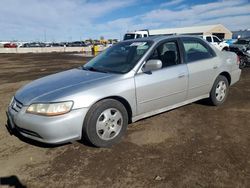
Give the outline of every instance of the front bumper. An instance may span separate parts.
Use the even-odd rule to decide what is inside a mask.
[[[59,144],[81,139],[83,122],[86,114],[88,110],[87,108],[83,108],[74,110],[66,114],[55,116],[50,117],[37,115],[26,113],[27,107],[23,106],[19,112],[15,111],[11,106],[9,106],[6,114],[8,119],[7,125],[9,130],[13,130],[17,131],[22,135],[28,138],[45,143],[54,144]]]

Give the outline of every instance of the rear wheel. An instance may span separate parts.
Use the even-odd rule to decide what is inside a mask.
[[[128,115],[126,110],[122,103],[116,100],[112,99],[105,99],[93,105],[90,110],[87,114],[83,126],[83,135],[86,140],[90,143],[98,147],[109,147],[116,143],[120,141],[125,132],[127,128],[128,122]]]
[[[212,88],[212,89],[210,93],[210,97],[209,99],[211,104],[217,106],[223,104],[227,97],[229,89],[229,86],[228,81],[226,77],[222,75],[219,75],[216,79]]]

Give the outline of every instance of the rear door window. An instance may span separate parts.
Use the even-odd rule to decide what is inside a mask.
[[[186,62],[192,62],[205,59],[211,58],[215,55],[214,54],[211,48],[206,44],[201,41],[194,39],[193,39],[186,38],[182,39],[185,51],[185,58]]]

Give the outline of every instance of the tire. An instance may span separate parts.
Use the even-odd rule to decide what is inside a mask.
[[[97,147],[110,147],[115,144],[119,142],[126,131],[128,124],[128,114],[126,109],[123,104],[116,100],[112,99],[105,99],[93,105],[87,114],[84,121],[82,134],[84,139],[91,144]]]
[[[229,48],[227,47],[225,47],[221,50],[224,51],[229,51]]]
[[[229,86],[228,81],[226,77],[222,75],[219,75],[216,79],[210,92],[209,102],[213,105],[216,106],[218,106],[224,103],[228,95],[229,90]]]

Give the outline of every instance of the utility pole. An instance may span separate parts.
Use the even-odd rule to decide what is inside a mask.
[[[44,29],[44,40],[45,44],[47,40],[46,38],[47,38],[46,34],[47,36],[46,31],[46,29]]]

